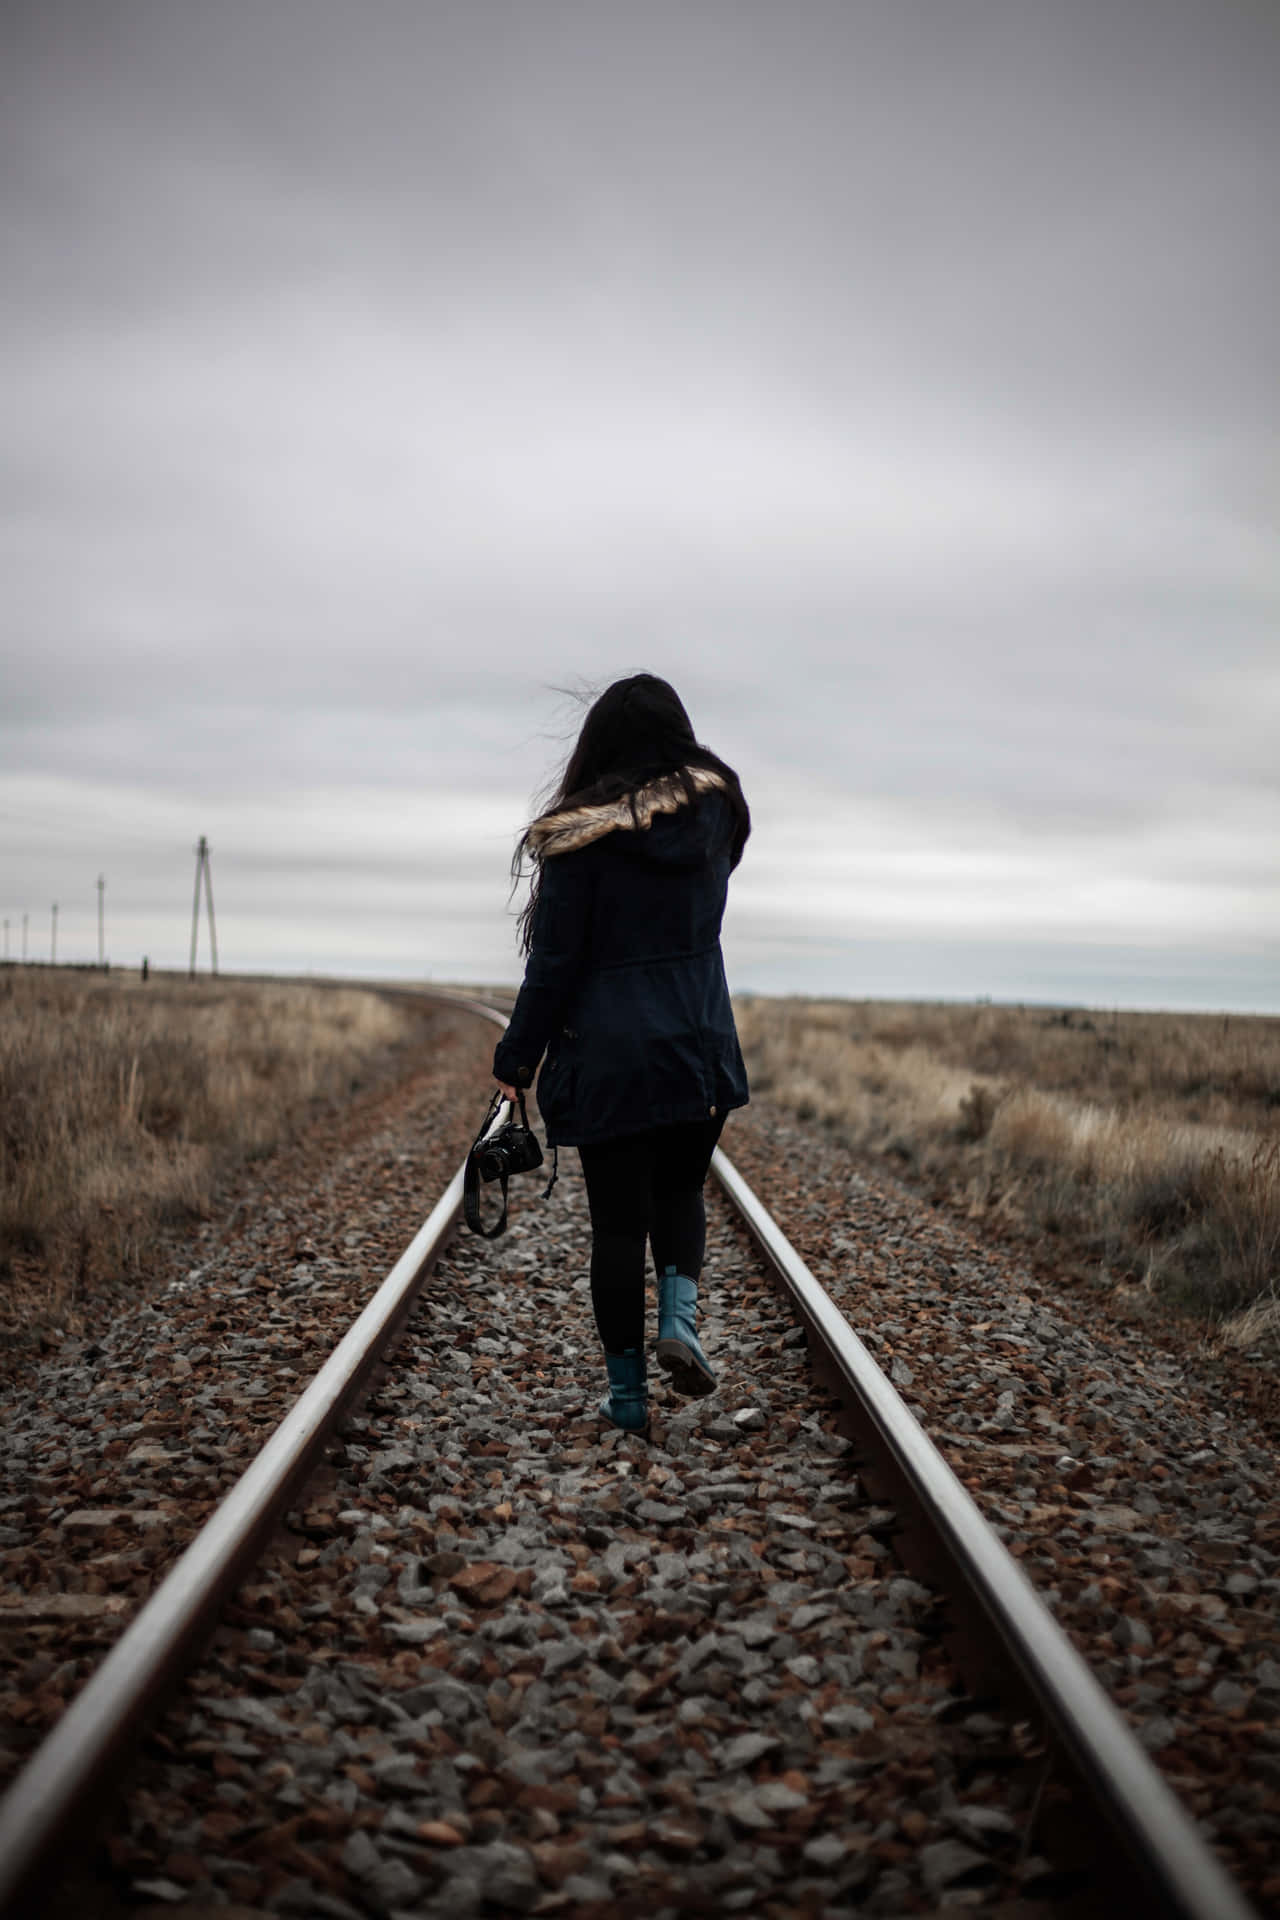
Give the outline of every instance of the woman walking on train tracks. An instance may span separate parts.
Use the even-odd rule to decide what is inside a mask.
[[[698,741],[675,689],[652,674],[639,674],[612,684],[591,706],[547,810],[524,830],[513,865],[518,877],[527,853],[533,864],[532,891],[520,925],[528,965],[509,1025],[494,1054],[494,1074],[509,1098],[531,1085],[541,1060],[537,1097],[550,1146],[577,1145],[586,1184],[592,1231],[590,1290],[610,1386],[599,1411],[616,1427],[642,1432],[649,1419],[644,1317],[646,1242],[651,1244],[659,1284],[657,1359],[681,1395],[710,1394],[716,1379],[697,1338],[696,1307],[705,1242],[704,1181],[727,1111],[747,1103],[748,1089],[724,974],[719,938],[729,876],[750,833],[750,815],[736,772]]]

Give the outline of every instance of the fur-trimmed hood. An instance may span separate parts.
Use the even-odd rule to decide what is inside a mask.
[[[614,831],[647,831],[658,816],[676,813],[689,802],[681,774],[673,773],[652,781],[632,794],[609,802],[566,809],[540,817],[528,828],[527,843],[530,853],[540,860],[579,849]],[[727,791],[723,777],[713,770],[700,767],[686,767],[683,772],[699,795],[715,790]]]

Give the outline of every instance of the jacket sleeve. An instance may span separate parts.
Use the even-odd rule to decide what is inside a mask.
[[[547,1044],[560,1025],[585,968],[592,907],[594,863],[584,858],[587,849],[549,858],[542,868],[529,957],[523,982],[508,1027],[494,1050],[494,1076],[513,1086],[530,1087]]]

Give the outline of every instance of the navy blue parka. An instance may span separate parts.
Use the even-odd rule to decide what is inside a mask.
[[[623,807],[603,808],[601,815],[626,820],[569,851],[544,853],[528,965],[508,1028],[494,1052],[494,1075],[509,1084],[529,1087],[545,1053],[536,1093],[549,1145],[582,1145],[718,1115],[748,1102],[747,1078],[732,1015],[719,941],[729,876],[734,817],[724,792],[714,787],[635,828]],[[563,817],[590,822],[591,808]]]

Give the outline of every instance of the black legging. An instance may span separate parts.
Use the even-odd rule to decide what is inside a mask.
[[[646,1240],[651,1243],[657,1273],[670,1264],[695,1280],[700,1273],[705,1246],[703,1184],[724,1120],[722,1115],[691,1123],[660,1128],[578,1148],[588,1196],[593,1238],[590,1273],[593,1309],[603,1348],[614,1353],[644,1346]]]

